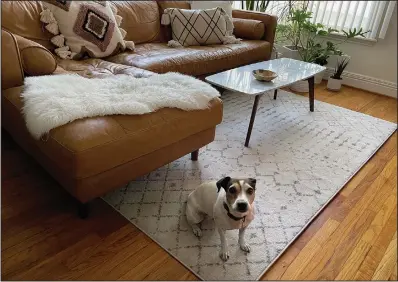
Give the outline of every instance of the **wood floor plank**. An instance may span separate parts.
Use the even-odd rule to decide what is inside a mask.
[[[396,204],[397,202],[396,195],[391,195],[387,200],[384,205],[381,209],[377,214],[370,226],[364,233],[347,260],[344,265],[342,269],[335,279],[338,280],[353,280],[358,269],[361,264],[370,250],[373,241],[378,237],[390,218],[392,212],[396,212]]]
[[[277,263],[273,265],[270,269],[262,278],[262,280],[275,280],[280,279],[290,264],[298,254],[330,216],[337,219],[341,220],[345,218],[353,205],[361,198],[368,187],[373,182],[383,169],[387,162],[396,155],[396,140],[397,134],[395,133],[377,153],[377,157],[373,158],[364,166],[368,168],[364,172],[365,176],[361,175],[362,170],[361,169],[359,177],[355,176],[346,186],[342,191],[349,187],[349,193],[339,193],[333,201],[328,206],[311,224],[292,245],[286,253],[281,256]],[[342,205],[347,201],[343,194],[349,196],[354,190],[355,192],[350,198],[350,205]]]
[[[397,143],[387,142],[385,149],[388,149],[381,152],[376,165],[372,170],[370,170],[366,178],[363,179],[358,185],[350,194],[342,204],[338,212],[332,215],[332,218],[339,221],[343,220],[347,214],[352,208],[363,196],[364,191],[370,187],[374,185],[382,186],[387,181],[388,177],[393,177],[394,173],[396,169],[396,160],[391,161],[392,157],[393,159],[397,152],[397,148],[393,146]],[[391,141],[396,141],[396,134],[394,134]],[[388,170],[386,170],[387,162],[389,163]],[[374,183],[376,179],[378,181],[375,185]],[[384,176],[385,173],[388,176]]]
[[[365,231],[370,224],[375,216],[374,212],[366,209],[370,203],[377,196],[381,186],[386,182],[386,176],[393,174],[391,167],[397,166],[395,161],[391,160],[390,161],[380,174],[375,180],[358,203],[354,206],[348,215],[344,219],[339,227],[339,228],[334,232],[340,236],[332,236],[323,249],[321,254],[313,258],[304,271],[300,279],[308,279],[313,280],[322,279],[331,280],[336,277],[342,265],[348,257],[347,255],[357,242],[361,233]],[[357,216],[361,213],[361,217]]]
[[[392,272],[389,278],[389,281],[396,281],[398,280],[397,275],[398,267],[397,263],[395,263],[395,267],[394,267]]]
[[[306,280],[333,280],[337,275],[341,267],[345,262],[351,249],[355,246],[361,233],[367,228],[372,221],[375,215],[373,211],[365,210],[359,218],[349,220],[346,226],[344,221],[343,221],[332,237],[326,242],[322,251],[323,256],[320,254],[314,256],[308,264],[306,269],[300,274],[300,279],[304,278]]]
[[[383,229],[380,234],[374,242],[372,242],[372,246],[370,250],[366,255],[365,259],[364,259],[355,275],[354,280],[370,280],[372,277],[382,258],[394,234],[397,230],[397,212],[396,208],[389,218],[387,223]]]
[[[65,264],[68,268],[70,273],[63,275],[58,278],[60,280],[81,280],[80,277],[86,273],[99,265],[102,265],[108,259],[112,256],[122,251],[127,248],[132,244],[136,243],[135,238],[139,234],[138,230],[131,228],[131,226],[125,225],[120,231],[112,233],[98,244],[93,246],[89,249],[82,253],[72,259],[65,260]]]
[[[397,99],[391,99],[387,97],[380,96],[376,99],[371,103],[370,103],[361,110],[363,113],[379,118],[396,123],[397,121]]]
[[[395,234],[388,247],[383,257],[372,278],[372,280],[388,280],[391,275],[394,271],[394,268],[396,264],[397,260],[397,232],[395,232]]]
[[[151,272],[146,276],[145,276],[143,280],[157,281],[160,280],[166,281],[171,280],[175,277],[175,269],[179,267],[180,265],[179,261],[173,260],[164,260],[166,261],[155,270]],[[188,281],[198,280],[198,278],[192,274],[190,275],[183,276],[182,275],[181,280],[190,280]]]
[[[262,276],[260,280],[264,281],[266,280],[270,280],[272,281],[277,280],[281,280],[282,275],[283,276],[287,269],[295,259],[300,253],[301,249],[294,245],[292,245],[285,251],[283,255],[279,258],[275,264],[271,266],[269,270]]]
[[[153,253],[148,257],[137,265],[129,270],[128,272],[121,276],[118,280],[124,280],[122,281],[131,280],[146,280],[147,278],[153,271],[149,266],[154,267],[154,269],[157,269],[162,268],[166,261],[169,256],[163,249],[158,249],[157,251]]]
[[[49,257],[33,267],[22,271],[14,276],[13,279],[18,280],[36,280],[40,281],[51,280],[55,280],[59,276],[68,271],[68,269],[65,263],[66,258],[72,258],[76,256],[76,253],[83,253],[91,246],[100,244],[101,240],[96,234],[89,234],[83,238],[75,244],[70,246],[69,247],[53,256]],[[47,271],[51,268],[51,272]]]
[[[309,262],[320,249],[323,248],[323,245],[330,235],[336,230],[340,223],[330,218],[312,238],[308,243],[301,251],[291,264],[289,266],[280,280],[295,280],[299,277],[301,270],[306,267]]]
[[[344,198],[339,205],[335,202],[341,200],[341,194],[329,204],[325,211],[321,213],[320,217],[325,216],[321,222],[325,222],[330,217],[337,218],[342,221],[347,216],[348,212],[352,210],[352,206],[360,200],[363,196],[367,188],[372,184],[383,169],[385,165],[389,160],[396,155],[396,134],[394,134],[394,138],[388,141],[378,153],[380,157],[371,159],[370,162],[375,163],[375,167],[369,171],[366,177],[360,181],[349,182],[353,185],[356,184],[355,191],[350,199],[351,206],[347,205],[343,209],[342,204],[348,200]],[[270,269],[263,277],[262,279],[270,279],[268,280],[280,279],[293,259],[289,256],[286,260],[284,256],[289,254],[285,254],[279,259],[283,262],[274,264]],[[297,251],[296,248],[302,249],[303,244],[308,243],[308,238],[304,238],[308,230],[308,228],[290,248]],[[317,224],[318,218],[310,225],[309,229],[318,227],[313,224]],[[314,235],[310,234],[309,239]],[[355,196],[355,200],[351,198]],[[336,216],[337,213],[340,216]]]
[[[1,180],[2,228],[2,269],[1,278],[11,280],[115,280],[119,279],[134,280],[140,279],[151,280],[197,280],[198,278],[124,218],[101,200],[94,201],[90,218],[83,222],[75,216],[75,201],[57,183],[2,130],[2,176]],[[334,279],[342,277],[358,280],[368,280],[375,276],[396,281],[396,263],[391,262],[394,258],[392,241],[397,229],[397,217],[395,208],[387,217],[392,202],[396,201],[396,173],[390,162],[397,154],[397,132],[383,146],[315,219],[262,278],[262,280],[279,280],[283,277],[327,279]],[[344,86],[341,92],[333,93],[326,90],[326,82],[316,86],[316,99],[390,121],[397,122],[397,100],[395,99]],[[328,232],[324,226],[326,222],[340,222],[334,232]],[[310,248],[316,238],[322,238],[323,242],[322,247],[315,251]]]
[[[105,260],[101,263],[91,268],[86,270],[81,276],[77,277],[82,280],[89,280],[87,279],[96,280],[115,280],[120,277],[114,276],[115,270],[122,264],[130,257],[141,251],[145,250],[147,246],[153,243],[146,235],[140,232],[138,235],[133,238],[131,244],[121,250],[113,255],[107,256]]]

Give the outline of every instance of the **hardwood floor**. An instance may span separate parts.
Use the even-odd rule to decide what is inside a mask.
[[[94,200],[90,217],[85,220],[78,219],[74,200],[31,158],[16,145],[6,132],[2,131],[2,161],[1,254],[2,280],[197,280],[193,274],[134,226],[101,200]],[[397,280],[397,133],[394,134],[289,248],[261,279],[266,280],[316,280],[320,279],[329,280]],[[316,87],[316,99],[391,121],[397,121],[397,100],[347,87],[338,93],[327,92],[324,83]]]

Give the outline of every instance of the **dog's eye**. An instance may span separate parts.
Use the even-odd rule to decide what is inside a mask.
[[[228,192],[229,190],[229,193],[234,194],[236,193],[236,188],[234,187],[230,187],[232,188],[229,188]]]
[[[254,193],[254,189],[250,188],[248,190],[247,188],[247,192],[250,196],[251,195]]]

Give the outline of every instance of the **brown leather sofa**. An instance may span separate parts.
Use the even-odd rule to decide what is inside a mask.
[[[216,125],[222,121],[222,101],[214,98],[209,109],[186,112],[178,109],[165,108],[151,114],[131,116],[119,115],[80,119],[52,130],[49,135],[39,141],[32,138],[26,128],[21,111],[23,104],[20,98],[25,76],[74,72],[86,77],[101,77],[120,74],[129,74],[135,76],[147,76],[152,74],[173,71],[195,76],[200,78],[213,73],[270,58],[276,26],[276,18],[267,14],[236,10],[233,11],[235,34],[243,39],[242,44],[209,46],[197,46],[176,49],[167,47],[167,41],[171,39],[170,27],[161,26],[160,21],[162,11],[167,7],[189,8],[189,4],[176,1],[159,2],[153,1],[111,1],[123,18],[122,26],[128,33],[126,40],[134,40],[137,50],[125,52],[105,59],[87,59],[80,61],[74,61],[57,59],[57,64],[51,63],[53,46],[49,40],[52,36],[43,29],[39,21],[42,4],[38,1],[2,1],[2,126],[15,140],[19,145],[36,159],[51,175],[81,203],[85,203],[125,184],[130,180],[143,175],[191,152],[193,160],[197,158],[198,149],[214,140]],[[85,206],[81,205],[81,216],[85,216]]]

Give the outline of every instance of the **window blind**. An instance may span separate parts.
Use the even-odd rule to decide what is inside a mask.
[[[347,31],[353,28],[359,29],[360,27],[364,31],[369,31],[365,36],[365,38],[373,40],[380,38],[384,38],[388,29],[389,24],[396,5],[396,1],[307,1],[308,3],[307,9],[312,12],[312,23],[321,23],[326,26],[336,29],[340,31],[343,30]],[[273,14],[279,16],[285,9],[289,5],[289,1],[269,1],[266,13]],[[245,1],[234,1],[233,6],[238,9],[242,9],[242,2],[245,10]],[[305,1],[291,1],[297,3]]]
[[[309,9],[313,14],[312,23],[321,23],[328,27],[334,28],[338,30],[343,30],[347,31],[353,28],[357,29],[361,28],[365,31],[369,31],[365,36],[366,38],[371,39],[384,38],[394,10],[396,2],[394,1],[310,1]]]

